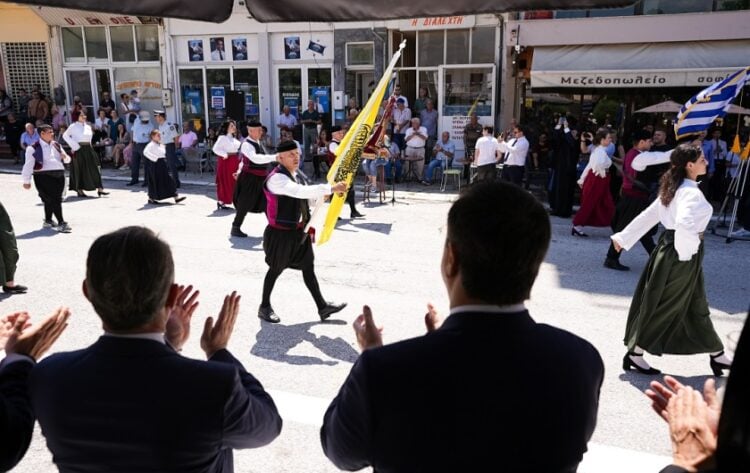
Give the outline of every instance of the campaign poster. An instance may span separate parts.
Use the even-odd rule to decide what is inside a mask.
[[[284,43],[285,59],[300,59],[301,56],[300,51],[300,36],[290,36],[284,38]]]
[[[192,39],[188,41],[189,62],[199,62],[204,61],[203,41],[200,39]]]
[[[199,88],[187,87],[183,87],[183,113],[190,115],[200,115],[203,113],[202,109],[203,103],[202,94],[202,90]]]
[[[234,61],[244,61],[248,59],[247,42],[247,38],[236,38],[232,40],[232,56]]]
[[[210,38],[211,60],[214,61],[223,61],[227,59],[226,54],[224,39],[223,37],[214,37]]]
[[[311,87],[311,93],[312,99],[315,103],[317,111],[320,113],[330,113],[330,100],[329,87],[321,86],[323,87]]]
[[[218,110],[223,110],[225,107],[225,91],[224,87],[219,86],[217,87],[211,87],[211,108]]]

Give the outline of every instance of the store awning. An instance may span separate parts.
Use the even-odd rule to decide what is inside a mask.
[[[737,69],[747,66],[748,59],[747,52],[750,48],[750,40],[734,40],[730,41],[612,45],[589,45],[534,48],[531,70],[531,89],[570,88],[640,88],[693,87],[706,86],[722,80]]]
[[[246,8],[254,18],[261,22],[364,21],[411,18],[428,16],[449,18],[469,14],[494,13],[531,10],[600,8],[619,7],[632,4],[634,0],[468,0],[460,2],[452,0],[386,0],[374,1],[352,0],[286,0],[282,2],[267,0],[245,0]],[[215,22],[219,23],[228,19],[232,12],[235,0],[137,0],[115,1],[87,0],[13,0],[17,3],[65,8],[95,12],[104,12],[122,15],[170,17]]]

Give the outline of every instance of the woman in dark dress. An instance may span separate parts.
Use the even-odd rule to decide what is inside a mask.
[[[85,191],[97,190],[98,197],[110,194],[104,191],[102,182],[99,159],[98,155],[92,146],[92,140],[94,136],[94,129],[87,121],[87,116],[85,110],[81,110],[77,121],[68,127],[63,135],[63,139],[67,142],[74,154],[71,166],[69,189],[77,192],[79,197],[86,197]]]
[[[143,155],[152,162],[151,170],[147,178],[149,200],[148,198],[148,203],[153,204],[158,204],[161,199],[173,198],[177,204],[187,198],[183,196],[179,197],[177,192],[175,183],[169,172],[166,160],[166,152],[165,148],[161,143],[161,136],[159,130],[153,129],[150,134],[151,140],[144,150]]]

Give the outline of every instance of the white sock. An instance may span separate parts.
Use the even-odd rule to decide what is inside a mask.
[[[717,362],[728,365],[731,365],[732,361],[732,360],[727,357],[725,352],[721,352],[711,353],[711,359],[712,359]]]
[[[632,353],[633,353],[640,356],[644,354],[644,350],[640,347],[636,345],[633,350]]]
[[[628,356],[631,361],[636,365],[642,369],[647,370],[651,368],[651,367],[645,360],[642,355],[643,354],[629,354]]]

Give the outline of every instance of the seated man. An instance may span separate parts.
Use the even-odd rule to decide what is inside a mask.
[[[431,185],[434,170],[438,168],[445,170],[454,157],[455,151],[455,145],[451,142],[449,132],[444,131],[441,137],[441,141],[434,146],[433,151],[434,159],[429,164],[424,174],[422,184],[427,185]]]
[[[411,166],[416,166],[415,173],[418,179],[422,179],[423,169],[424,169],[425,147],[428,136],[426,128],[420,125],[420,118],[411,118],[411,127],[406,130],[405,135],[405,160],[412,162]]]
[[[545,208],[532,196],[518,186],[495,181],[484,181],[469,187],[449,210],[441,268],[452,311],[441,327],[433,306],[429,305],[425,320],[429,334],[382,347],[381,334],[367,305],[354,324],[358,342],[363,351],[325,415],[320,437],[325,455],[339,468],[352,471],[371,466],[378,472],[575,472],[595,427],[604,367],[600,355],[590,343],[568,332],[533,320],[524,306],[550,243],[551,227]]]
[[[187,359],[178,353],[189,334],[191,316],[196,308],[198,291],[173,284],[174,266],[169,246],[148,229],[141,227],[126,227],[98,238],[89,249],[83,291],[102,321],[104,333],[93,345],[78,351],[56,354],[42,361],[33,371],[30,380],[32,404],[54,461],[61,472],[233,472],[233,449],[258,447],[268,444],[279,435],[282,423],[273,401],[260,384],[226,349],[239,309],[239,297],[234,293],[226,297],[218,318],[209,317],[206,321],[200,343],[209,361]]]
[[[384,168],[385,177],[388,184],[392,184],[392,179],[395,178],[397,182],[400,182],[402,173],[403,161],[401,158],[401,151],[397,143],[392,138],[392,132],[388,129],[384,138],[384,145],[387,149],[388,153],[388,160]]]

